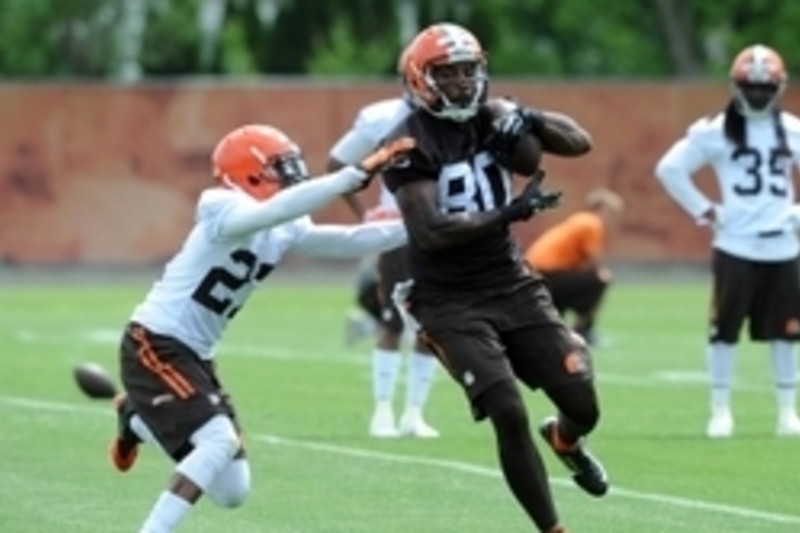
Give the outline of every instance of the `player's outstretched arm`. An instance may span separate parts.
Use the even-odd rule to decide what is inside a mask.
[[[322,207],[344,193],[360,188],[369,178],[367,173],[355,167],[349,166],[336,172],[312,179],[282,190],[266,201],[259,201],[243,196],[224,215],[220,222],[218,234],[224,239],[246,235],[267,228],[276,226],[310,213]]]
[[[501,99],[494,99],[488,105],[497,118],[493,124],[493,143],[500,145],[507,144],[512,146],[521,135],[534,135],[540,139],[544,151],[552,154],[566,157],[583,155],[592,149],[592,140],[590,134],[571,117],[563,113],[552,111],[545,111],[520,104],[511,100]]]
[[[539,135],[542,142],[543,151],[562,156],[580,156],[590,151],[592,147],[592,140],[590,134],[571,117],[562,113],[551,111],[543,111],[544,125]]]
[[[398,220],[372,222],[356,225],[310,225],[307,231],[298,243],[294,246],[293,250],[304,255],[318,257],[358,257],[393,249],[403,245],[407,242],[407,235],[403,222]]]
[[[544,174],[542,170],[535,176],[531,177],[522,192],[507,205],[493,210],[482,212],[443,213],[438,204],[438,187],[435,181],[421,180],[408,183],[395,192],[395,197],[402,211],[408,232],[423,249],[432,250],[445,249],[478,239],[501,230],[513,222],[527,220],[541,211],[557,206],[560,200],[561,192],[543,192],[539,186]]]
[[[217,234],[223,238],[229,238],[246,235],[266,228],[273,227],[313,212],[344,194],[360,189],[368,185],[373,176],[414,147],[413,139],[404,138],[380,148],[369,155],[358,165],[345,167],[336,172],[312,179],[282,190],[266,201],[257,201],[244,197],[222,216]]]

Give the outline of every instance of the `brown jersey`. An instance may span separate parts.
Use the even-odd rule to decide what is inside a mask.
[[[492,210],[507,205],[511,198],[511,174],[496,163],[483,146],[490,131],[491,114],[484,108],[474,118],[464,122],[437,119],[425,111],[418,109],[409,114],[387,138],[391,139],[407,136],[416,139],[417,145],[402,164],[394,166],[383,173],[383,179],[388,189],[394,193],[408,183],[419,180],[431,180],[437,182],[439,207],[446,213],[471,213]],[[511,287],[530,280],[521,258],[519,250],[508,229],[503,227],[494,233],[463,244],[432,252],[423,250],[409,235],[409,269],[417,294],[426,290],[465,291]]]

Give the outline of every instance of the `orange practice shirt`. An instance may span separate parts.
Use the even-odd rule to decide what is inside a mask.
[[[538,270],[542,271],[565,270],[570,270],[582,267],[588,262],[594,260],[600,253],[604,245],[604,232],[603,221],[597,214],[587,211],[574,214],[562,222],[547,230],[528,247],[525,259]]]

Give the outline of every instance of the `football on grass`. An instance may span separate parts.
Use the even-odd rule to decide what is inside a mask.
[[[542,149],[541,141],[537,136],[528,134],[521,137],[512,151],[508,156],[508,161],[497,161],[502,165],[506,167],[511,171],[517,174],[528,176],[534,174],[539,168],[541,163]],[[490,110],[493,117],[493,121],[497,121],[507,114],[513,111],[517,105],[507,100],[497,99],[492,99],[486,105]]]
[[[117,393],[117,387],[114,381],[106,370],[98,364],[90,362],[85,362],[75,366],[73,370],[73,375],[78,388],[91,399],[112,399]]]

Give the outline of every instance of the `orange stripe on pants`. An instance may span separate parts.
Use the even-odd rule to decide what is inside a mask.
[[[191,383],[177,370],[171,365],[160,359],[147,338],[145,330],[141,328],[134,328],[131,333],[133,338],[140,344],[137,354],[139,360],[143,366],[158,376],[158,378],[166,384],[168,388],[180,398],[185,399],[194,394],[195,390]]]

